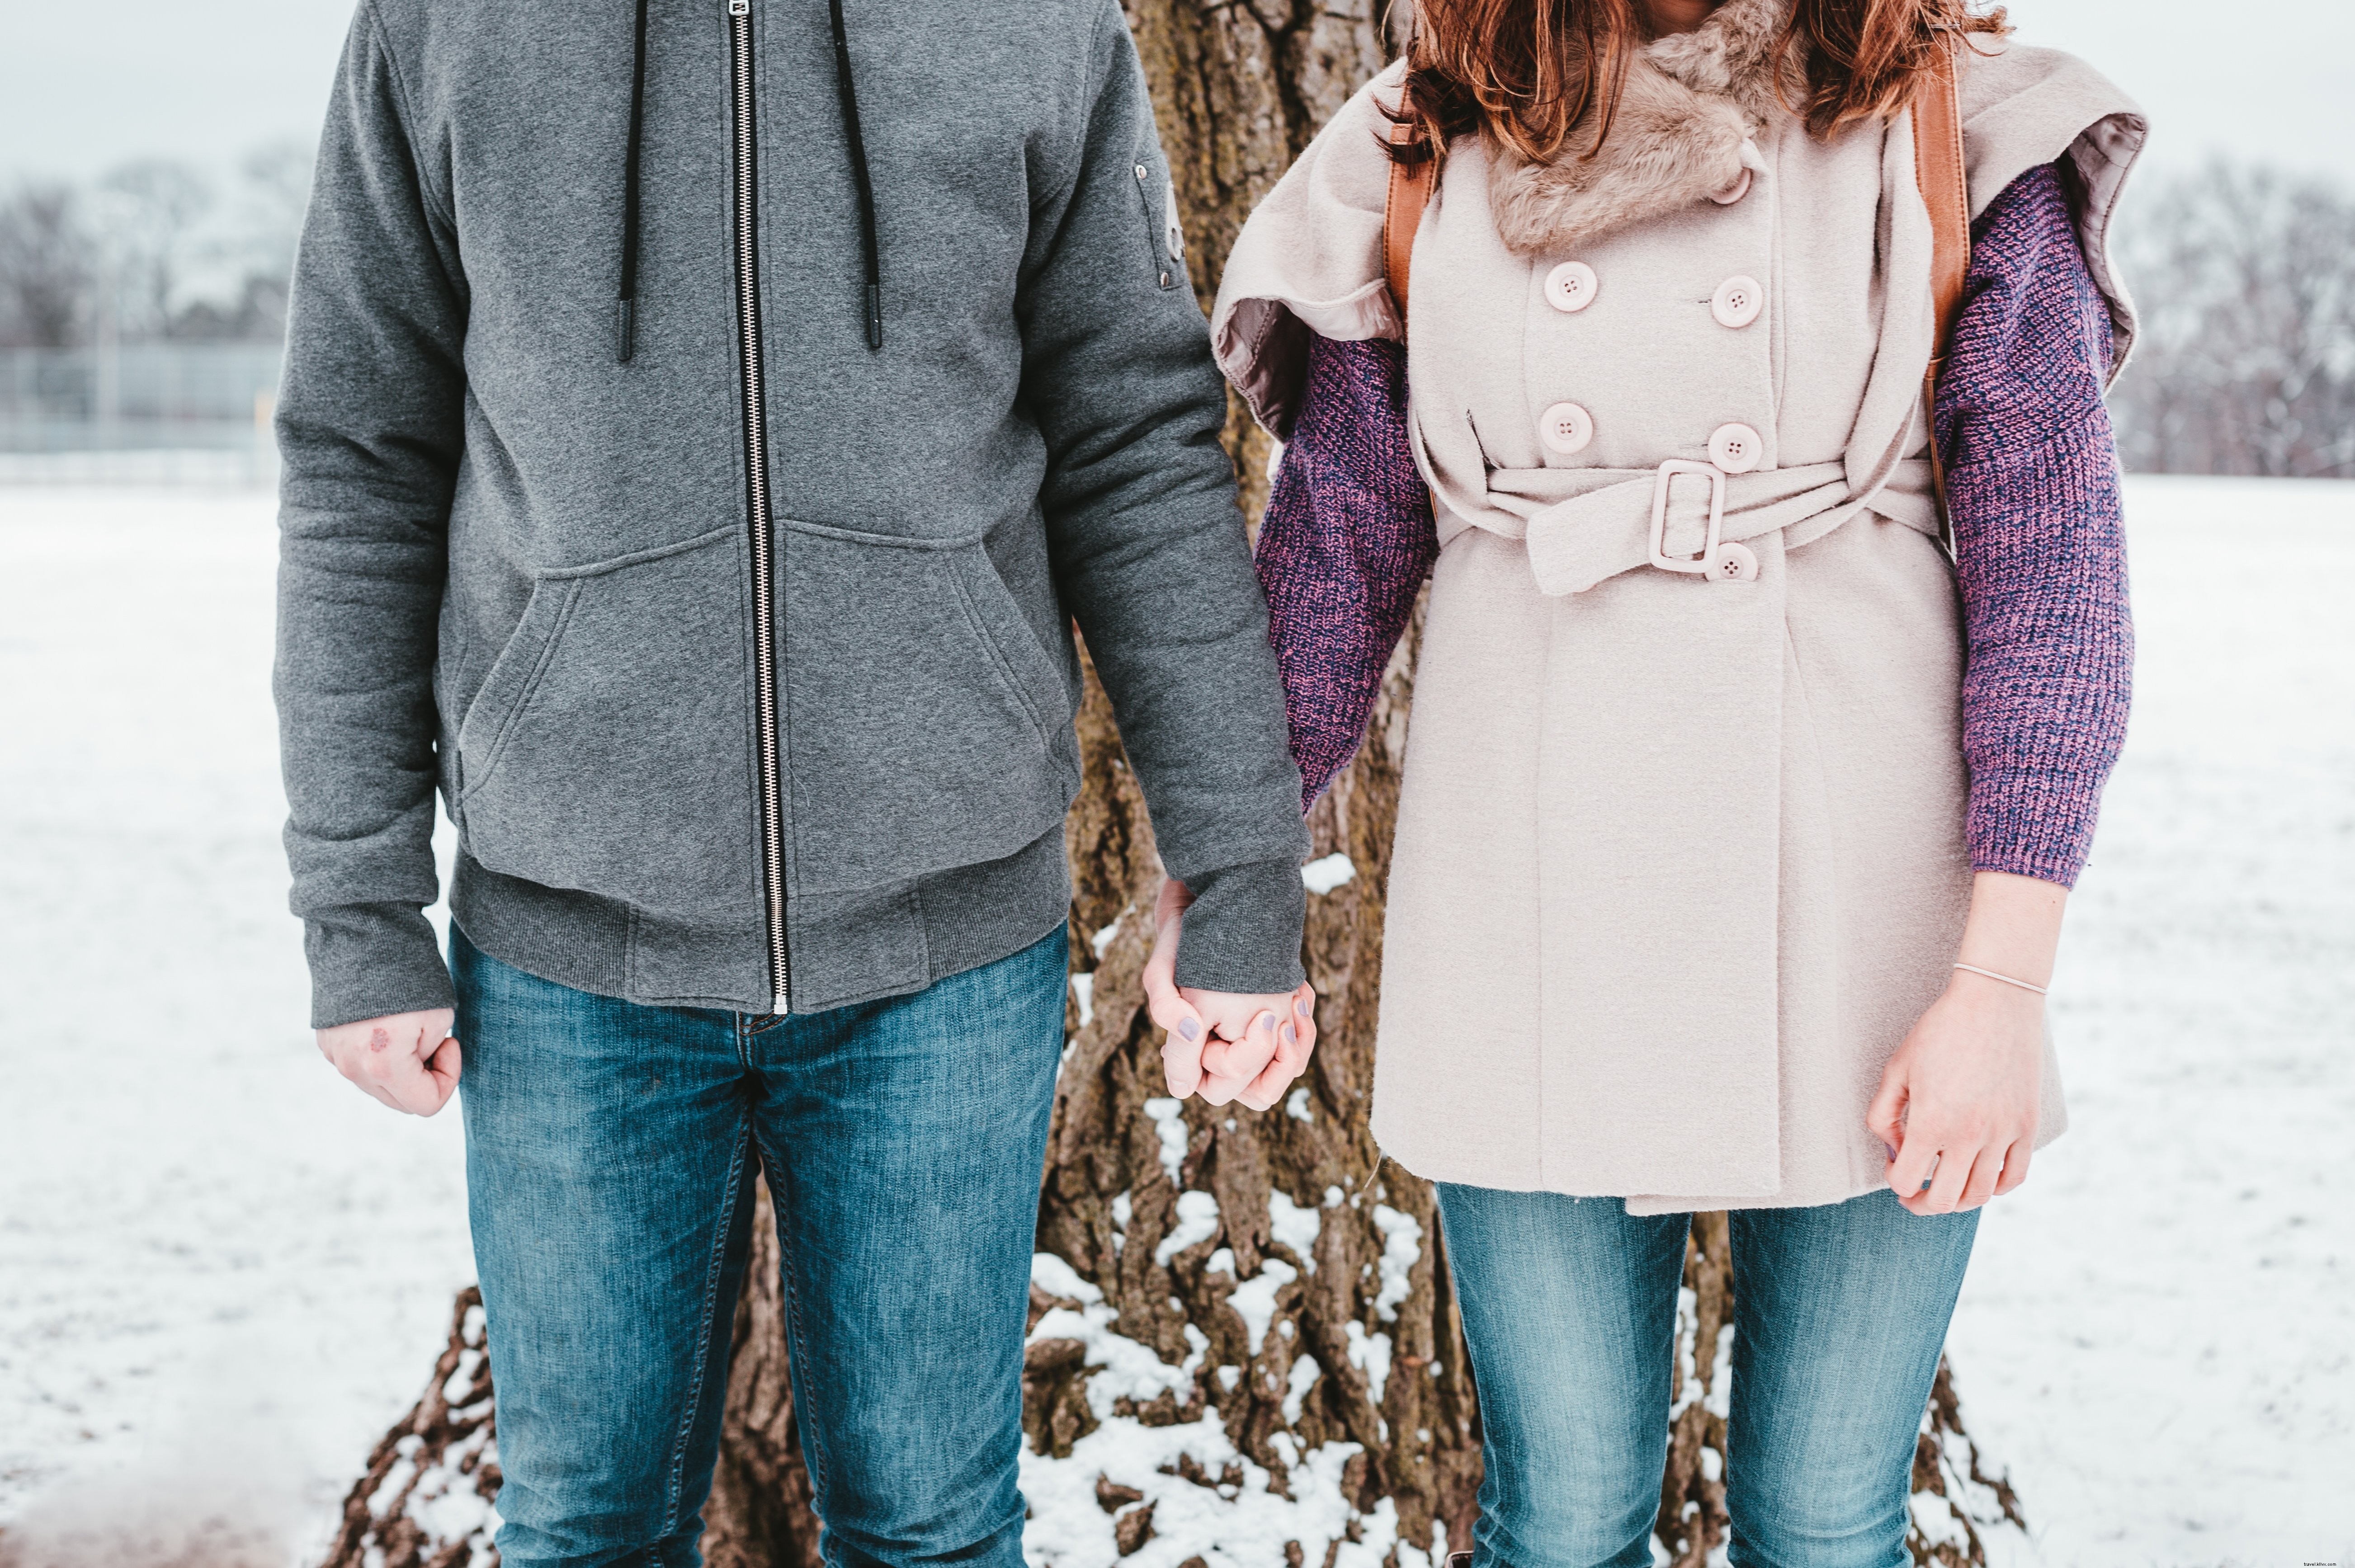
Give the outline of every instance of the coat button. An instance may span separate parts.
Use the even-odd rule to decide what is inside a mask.
[[[1596,275],[1591,267],[1582,262],[1567,261],[1553,268],[1545,279],[1544,291],[1547,301],[1553,308],[1565,313],[1580,312],[1593,301],[1598,286]]]
[[[1756,319],[1763,308],[1763,291],[1756,280],[1745,275],[1736,275],[1727,279],[1717,287],[1710,302],[1713,316],[1719,323],[1729,328],[1744,328]]]
[[[1734,422],[1721,425],[1711,435],[1709,444],[1709,457],[1713,465],[1728,474],[1746,472],[1755,468],[1763,457],[1763,440],[1755,429],[1744,424]]]
[[[1727,542],[1721,544],[1709,563],[1708,577],[1713,581],[1755,581],[1759,574],[1759,565],[1755,553],[1741,543]]]
[[[1588,446],[1593,433],[1593,423],[1587,410],[1574,403],[1565,401],[1550,406],[1540,418],[1540,435],[1541,441],[1550,450],[1561,455],[1575,454]]]
[[[1709,198],[1711,202],[1723,206],[1737,203],[1748,193],[1752,184],[1753,171],[1745,165],[1732,182],[1724,187],[1710,194]]]

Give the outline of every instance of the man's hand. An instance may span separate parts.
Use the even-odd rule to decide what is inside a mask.
[[[1305,1067],[1316,1038],[1314,990],[1305,982],[1290,993],[1251,994],[1218,992],[1175,986],[1174,970],[1183,914],[1191,897],[1181,883],[1166,877],[1156,904],[1155,948],[1144,970],[1143,981],[1152,1019],[1166,1032],[1163,1056],[1169,1093],[1181,1099],[1197,1092],[1211,1106],[1238,1101],[1257,1111],[1272,1108]]]
[[[448,1033],[455,1016],[450,1009],[442,1009],[385,1016],[317,1031],[317,1044],[323,1054],[349,1080],[374,1097],[396,1110],[428,1118],[439,1112],[458,1085],[462,1047]]]

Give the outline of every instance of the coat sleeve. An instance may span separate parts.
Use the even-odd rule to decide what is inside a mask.
[[[1226,262],[1211,319],[1211,337],[1218,363],[1261,425],[1280,440],[1290,440],[1307,379],[1310,339],[1347,342],[1405,337],[1384,278],[1382,247],[1391,163],[1384,147],[1390,122],[1381,107],[1396,108],[1406,67],[1399,61],[1371,79],[1331,118],[1246,221]]]
[[[1980,220],[2023,174],[2051,164],[2069,190],[2071,216],[2083,264],[2110,313],[2114,351],[2107,378],[2112,380],[2131,352],[2137,328],[2136,309],[2112,259],[2108,238],[2122,192],[2147,142],[2148,122],[2136,102],[2082,60],[2061,51],[1975,35],[1968,37],[1958,91],[1970,210]]]
[[[1041,494],[1059,586],[1113,704],[1125,749],[1146,799],[1164,865],[1193,893],[1177,963],[1179,984],[1225,991],[1272,992],[1297,986],[1305,894],[1298,870],[1307,846],[1263,595],[1253,573],[1231,462],[1220,444],[1226,400],[1184,264],[1167,164],[1157,143],[1140,65],[1118,5],[1103,0],[1095,23],[1089,115],[1071,179],[1036,215],[1018,306],[1025,342],[1024,396],[1048,446],[1048,470]]]
[[[1985,210],[1977,225],[1965,301],[1934,405],[1940,450],[1948,456],[1947,487],[1968,652],[1962,694],[1964,747],[1971,776],[1966,838],[1975,867],[2072,885],[2088,859],[2102,789],[2123,745],[2131,691],[2133,630],[2127,598],[2117,457],[2103,394],[2113,359],[2112,317],[2084,260],[2060,170],[2044,164],[2023,174]]]
[[[1388,665],[1439,551],[1431,499],[1409,446],[1403,345],[1380,340],[1337,343],[1312,335],[1294,439],[1284,450],[1258,539],[1255,560],[1270,605],[1271,633],[1284,683],[1293,751],[1302,774],[1304,810],[1349,761],[1360,742]]]
[[[273,681],[289,816],[284,836],[313,980],[314,1027],[452,1004],[452,987],[422,910],[438,895],[432,841],[436,770],[433,677],[451,498],[462,441],[465,297],[451,228],[442,220],[409,133],[400,75],[368,3],[358,7],[333,92],[293,282],[286,366],[276,420],[282,461],[277,641]]]

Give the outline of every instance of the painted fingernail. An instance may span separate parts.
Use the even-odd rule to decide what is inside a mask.
[[[1282,1040],[1286,1044],[1292,1044],[1295,1038],[1295,1033],[1293,1025],[1288,1022],[1282,1026],[1280,1033]]]
[[[1893,1162],[1897,1157],[1897,1151],[1894,1147],[1884,1143],[1884,1148],[1888,1160]]]
[[[1295,1012],[1301,1018],[1305,1019],[1310,1013],[1310,1005],[1306,999],[1295,999]]]
[[[1182,1037],[1189,1043],[1199,1040],[1200,1032],[1199,1024],[1192,1017],[1181,1019],[1178,1027],[1178,1032]]]
[[[1271,1012],[1264,1012],[1253,1020],[1252,1028],[1256,1030],[1273,1030],[1276,1022],[1275,1015]]]

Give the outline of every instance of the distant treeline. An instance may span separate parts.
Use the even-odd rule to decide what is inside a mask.
[[[2113,397],[2123,456],[2131,471],[2355,477],[2355,202],[2335,185],[2268,168],[2218,162],[2194,173],[2144,179],[2118,222],[2117,258],[2142,313],[2143,334],[2135,363]],[[126,164],[85,185],[27,181],[0,199],[0,347],[63,347],[179,341],[274,341],[282,334],[290,260],[307,191],[311,150],[288,143],[252,153],[226,186],[186,164],[157,158]]]
[[[2152,181],[2130,196],[2119,220],[2118,260],[2141,314],[2142,340],[2113,397],[2126,465],[2132,471],[2309,477],[2355,477],[2355,201],[2331,184],[2272,169],[2218,162],[2195,174]]]
[[[288,278],[311,174],[312,149],[288,141],[257,149],[241,161],[231,180],[218,181],[191,165],[164,157],[133,161],[83,185],[28,179],[0,196],[0,347],[67,348],[179,341],[274,341],[283,334]]]

